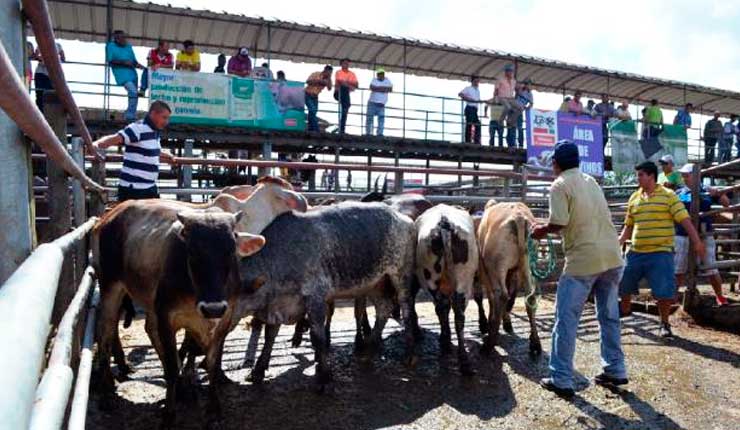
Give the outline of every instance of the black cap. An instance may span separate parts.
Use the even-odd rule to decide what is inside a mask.
[[[579,153],[577,145],[568,140],[560,140],[554,148],[553,160],[556,161],[561,170],[566,170],[580,166],[579,165]]]

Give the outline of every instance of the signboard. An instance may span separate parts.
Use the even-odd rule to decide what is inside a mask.
[[[609,126],[611,131],[612,153],[612,168],[615,173],[624,173],[633,172],[635,165],[647,160],[657,163],[662,156],[668,154],[672,154],[676,166],[679,167],[688,162],[687,136],[684,127],[680,125],[663,125],[663,131],[654,139],[640,139],[637,130],[637,123],[633,121],[612,121]]]
[[[172,109],[171,123],[177,123],[248,127],[277,130],[305,130],[304,97],[304,84],[299,82],[243,78],[226,75],[167,70],[150,71],[150,101],[161,100],[169,104]]]
[[[593,118],[588,116],[560,112],[532,109],[528,112],[527,119],[528,135],[527,164],[551,169],[554,149],[555,144],[560,140],[566,139],[571,141],[578,146],[580,157],[580,169],[585,173],[598,177],[603,176],[604,169],[603,154],[603,140],[602,125],[600,117]]]

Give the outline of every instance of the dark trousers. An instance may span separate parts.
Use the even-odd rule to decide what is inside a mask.
[[[144,92],[148,89],[149,82],[148,81],[148,68],[144,68],[142,74],[142,76],[140,86],[140,90]]]
[[[732,138],[723,137],[719,142],[719,163],[725,163],[731,161],[732,143]]]
[[[307,110],[308,131],[312,131],[314,132],[319,131],[319,125],[317,115],[319,103],[318,96],[306,94],[305,97],[305,102]]]
[[[34,76],[34,84],[36,95],[36,104],[39,110],[43,113],[44,100],[43,102],[44,92],[53,89],[52,83],[48,75],[36,73]]]
[[[338,88],[339,96],[339,111],[340,115],[339,132],[343,135],[345,132],[349,109],[351,107],[350,92],[348,87],[342,86]]]
[[[474,143],[480,145],[481,141],[481,124],[480,120],[478,116],[478,108],[474,106],[466,106],[464,112],[466,125],[465,126],[465,143]]]
[[[504,127],[497,121],[490,121],[489,126],[489,133],[490,137],[489,140],[489,144],[492,148],[495,143],[496,134],[498,134],[498,146],[503,148],[504,131]]]
[[[118,188],[118,202],[123,202],[129,200],[152,199],[159,198],[158,188],[155,186],[145,189],[136,189],[132,187],[127,187],[119,185]]]
[[[517,116],[517,137],[518,147],[523,148],[524,146],[524,111],[523,113]]]
[[[704,163],[708,165],[713,163],[715,159],[715,148],[718,140],[717,138],[705,137]]]

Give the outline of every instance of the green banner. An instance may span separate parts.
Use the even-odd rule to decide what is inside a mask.
[[[168,103],[172,109],[171,123],[197,124],[223,126],[233,126],[277,130],[305,130],[304,95],[304,85],[300,82],[242,78],[226,75],[167,70],[158,70],[150,73],[150,101],[161,100]]]
[[[677,168],[688,162],[687,134],[683,126],[665,124],[656,138],[644,139],[638,136],[636,121],[614,121],[609,123],[612,158],[612,170],[616,173],[623,173],[632,172],[637,164],[647,160],[657,162],[664,154],[672,154]]]

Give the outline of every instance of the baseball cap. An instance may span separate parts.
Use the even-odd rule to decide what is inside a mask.
[[[249,52],[248,48],[244,47],[241,47],[239,51],[240,55],[246,56],[249,55]]]
[[[514,65],[510,63],[507,63],[504,67],[504,71],[514,71]]]
[[[659,160],[659,163],[662,164],[674,164],[674,160],[671,154],[665,154],[667,155],[663,155]]]
[[[382,68],[377,68],[376,70],[376,74],[382,74],[380,73],[384,74],[386,73],[384,68],[380,67]]]
[[[690,174],[693,172],[694,164],[692,163],[687,163],[679,169],[679,172],[682,174]]]

